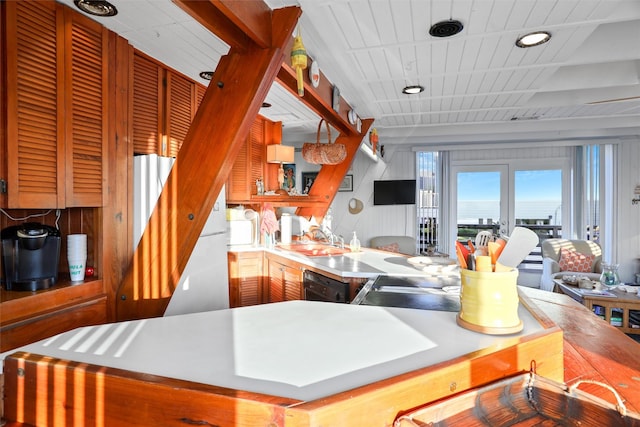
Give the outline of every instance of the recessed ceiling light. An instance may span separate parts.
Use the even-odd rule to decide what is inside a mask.
[[[415,94],[420,93],[424,91],[424,87],[419,85],[411,85],[403,88],[402,91],[405,94]]]
[[[449,37],[459,33],[464,28],[462,22],[455,20],[448,20],[446,21],[442,21],[432,25],[429,31],[429,34],[434,37]]]
[[[115,6],[105,0],[74,0],[75,6],[82,11],[92,15],[104,17],[116,16],[118,12]]]
[[[519,38],[516,42],[516,46],[523,48],[531,47],[539,45],[545,43],[550,40],[551,34],[545,31],[538,31],[540,32],[535,32],[527,34]]]
[[[211,80],[213,76],[213,71],[203,71],[199,73],[199,75],[200,77],[205,80]]]
[[[273,105],[267,102],[263,102],[261,106],[263,108],[269,108]]]

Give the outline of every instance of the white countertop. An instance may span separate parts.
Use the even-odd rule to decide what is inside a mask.
[[[367,279],[374,278],[382,274],[400,276],[426,276],[424,272],[417,269],[408,263],[406,255],[366,248],[354,253],[348,252],[342,255],[324,256],[307,256],[297,252],[277,248],[269,249],[261,247],[239,246],[230,246],[229,251],[249,251],[262,250],[274,253],[347,279],[352,278],[363,278]]]
[[[539,331],[541,326],[522,305],[519,314],[525,329],[517,335],[496,337],[473,332],[457,326],[454,312],[449,312],[304,301],[285,302],[183,315],[123,322],[79,328],[23,347],[17,350],[69,360],[208,384],[308,401],[333,394],[455,358],[485,348],[503,348],[516,337]]]

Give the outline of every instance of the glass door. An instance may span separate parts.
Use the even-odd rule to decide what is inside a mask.
[[[465,243],[470,239],[474,241],[477,233],[482,230],[491,231],[495,236],[510,235],[516,225],[529,228],[537,233],[541,241],[562,236],[562,227],[564,215],[569,215],[570,209],[563,209],[563,196],[570,193],[569,185],[563,171],[565,167],[560,163],[548,162],[544,164],[513,162],[508,164],[456,165],[452,167],[453,188],[454,192],[451,221],[456,226],[450,230],[457,240]],[[542,263],[538,248],[526,262],[534,264]]]
[[[455,220],[451,222],[456,225],[456,239],[466,243],[470,238],[473,242],[478,231],[489,230],[495,235],[509,232],[509,190],[508,165],[484,165],[482,166],[458,166],[453,168],[454,184],[452,188],[455,192],[454,216]]]

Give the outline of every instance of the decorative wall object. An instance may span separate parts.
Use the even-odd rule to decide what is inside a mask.
[[[347,175],[346,175],[337,191],[344,192],[352,192],[353,190],[353,175],[349,174]]]
[[[323,119],[321,119],[318,126],[316,143],[305,142],[302,147],[302,156],[304,160],[312,164],[326,164],[333,165],[338,164],[345,160],[347,153],[344,144],[331,142],[330,125]],[[320,143],[320,134],[323,122],[325,123],[327,134],[328,143]]]
[[[291,191],[296,188],[296,165],[292,163],[283,164],[284,176],[284,180],[281,188],[286,190],[290,192]]]
[[[308,194],[318,174],[318,172],[302,172],[301,177],[302,175],[302,193],[304,194]]]

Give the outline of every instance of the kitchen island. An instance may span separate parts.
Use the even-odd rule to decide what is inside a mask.
[[[25,347],[5,359],[6,398],[5,411],[8,419],[35,425],[69,425],[69,420],[83,420],[85,424],[122,425],[160,425],[333,426],[389,426],[398,414],[432,401],[515,374],[534,368],[542,376],[558,379],[562,377],[562,331],[524,299],[521,313],[525,328],[521,333],[499,337],[480,334],[458,327],[453,312],[302,301],[293,301],[186,315],[141,320],[77,329]]]
[[[528,288],[519,288],[521,299],[542,329],[500,339],[484,349],[458,356],[446,361],[401,373],[386,372],[390,377],[327,396],[308,401],[299,399],[294,395],[283,397],[132,370],[128,366],[111,367],[88,361],[77,361],[77,356],[87,353],[107,354],[107,334],[96,340],[96,334],[84,334],[84,342],[56,340],[38,345],[47,347],[63,345],[68,353],[63,357],[47,355],[48,350],[16,353],[5,360],[5,412],[9,420],[27,420],[36,425],[70,425],[66,420],[94,420],[105,425],[178,425],[193,424],[265,426],[297,426],[330,425],[335,426],[390,425],[398,415],[433,400],[453,395],[465,389],[511,375],[513,370],[526,371],[535,366],[539,375],[570,384],[578,380],[589,379],[605,383],[617,390],[629,410],[637,412],[640,407],[640,361],[637,357],[639,345],[567,296]],[[430,351],[428,339],[430,326],[436,326],[431,313],[417,314],[407,309],[384,309],[383,316],[404,320],[429,319],[431,324],[405,330],[399,337],[402,344],[389,346],[400,355],[409,353],[405,341],[418,348],[417,353]],[[273,342],[273,352],[249,346],[227,365],[246,378],[266,366],[273,366],[278,344],[287,337],[281,334],[280,341]],[[146,356],[150,365],[162,365],[162,360],[182,371],[195,370],[199,352],[185,350],[177,363],[170,360],[165,351],[150,351]],[[305,375],[318,376],[322,370],[309,362],[320,354],[298,354],[296,368],[308,364]],[[135,334],[148,327],[152,319],[135,324],[130,323],[107,326],[121,333],[136,324],[129,332]],[[581,389],[611,402],[614,398],[609,391],[596,385],[586,384]],[[381,336],[368,320],[369,332],[359,336],[357,321],[351,330],[355,342],[364,335],[369,341]],[[295,393],[308,387],[310,377],[299,376],[289,386]],[[123,345],[117,346],[119,359],[130,347],[147,344],[121,338]],[[236,350],[230,335],[215,343],[221,349]],[[249,308],[223,310],[231,323],[238,313]],[[200,326],[188,334],[207,333],[210,325],[198,322]],[[490,338],[462,329],[454,334],[477,335],[476,341]],[[261,310],[272,310],[292,303],[261,305]],[[160,337],[167,349],[171,347],[171,334]],[[355,307],[351,305],[298,302],[326,306]],[[336,354],[321,355],[341,360],[343,355],[339,349]],[[285,316],[288,328],[298,323]],[[307,341],[299,340],[295,343],[303,350]],[[377,372],[375,360],[369,359],[372,370]],[[157,327],[164,330],[164,319],[159,319]],[[279,387],[285,382],[282,377],[274,381]],[[322,388],[332,381],[320,381]],[[398,313],[412,312],[408,318]],[[252,321],[254,327],[261,323]]]

